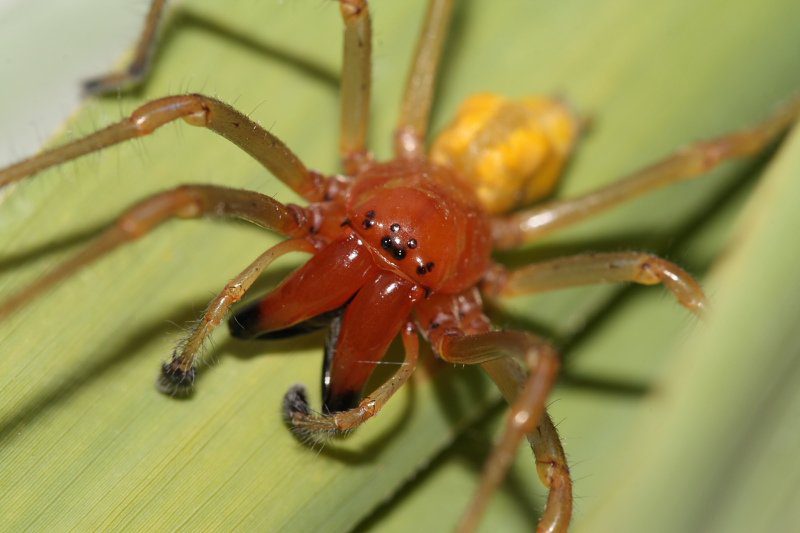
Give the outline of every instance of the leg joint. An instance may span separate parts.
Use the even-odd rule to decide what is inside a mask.
[[[137,134],[141,136],[150,134],[162,125],[182,117],[187,123],[204,127],[208,125],[211,107],[208,98],[200,95],[193,94],[167,97],[155,100],[145,104],[138,108],[131,114],[129,121],[135,129]]]
[[[340,8],[342,16],[346,23],[360,16],[367,8],[367,0],[340,0]]]

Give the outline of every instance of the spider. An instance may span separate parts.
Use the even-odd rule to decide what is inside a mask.
[[[571,511],[571,481],[561,445],[543,406],[558,369],[558,356],[547,341],[530,333],[492,331],[481,307],[481,295],[505,296],[595,282],[628,281],[665,284],[688,309],[700,313],[705,302],[700,287],[679,267],[649,254],[631,253],[579,255],[511,271],[491,262],[490,250],[513,248],[655,187],[705,171],[726,158],[758,152],[795,119],[796,101],[754,128],[700,144],[609,188],[577,199],[548,203],[509,215],[501,214],[548,195],[577,135],[578,122],[569,109],[554,99],[533,99],[515,102],[488,94],[470,98],[454,122],[426,154],[426,134],[435,74],[453,3],[432,1],[406,93],[396,136],[396,159],[384,164],[371,159],[365,145],[369,89],[369,16],[366,2],[341,1],[346,30],[341,144],[345,176],[326,176],[308,170],[278,139],[227,105],[199,94],[168,97],[146,104],[115,126],[0,171],[0,184],[4,185],[109,144],[150,133],[165,123],[181,118],[190,124],[209,128],[236,143],[310,203],[307,207],[286,205],[256,193],[210,186],[186,186],[153,196],[130,209],[88,248],[28,288],[8,299],[0,314],[7,315],[61,279],[127,241],[140,237],[171,217],[235,216],[287,235],[289,239],[264,252],[213,301],[197,328],[163,368],[159,387],[171,394],[184,393],[192,384],[197,353],[211,329],[217,326],[258,276],[277,257],[298,249],[313,253],[312,259],[262,300],[236,313],[229,323],[233,334],[240,337],[277,338],[329,326],[323,375],[323,415],[310,410],[303,388],[289,390],[283,406],[292,426],[310,436],[351,430],[375,414],[415,369],[418,334],[430,342],[439,358],[451,363],[481,365],[513,405],[504,437],[488,462],[481,486],[460,527],[472,530],[520,440],[527,435],[536,454],[542,480],[552,491],[539,527],[544,530],[565,530]],[[390,380],[363,399],[361,395],[371,367],[356,365],[356,359],[379,361],[392,338],[401,335],[406,351],[406,364]],[[111,76],[90,85],[95,90],[115,88],[128,79]],[[165,2],[154,1],[148,29],[153,30]],[[518,173],[519,160],[537,152],[545,155]],[[143,42],[149,44],[154,31],[146,31]],[[526,378],[519,362],[530,368]]]

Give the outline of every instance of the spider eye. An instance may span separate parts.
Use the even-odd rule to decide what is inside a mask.
[[[407,253],[402,243],[398,237],[393,238],[389,236],[386,236],[381,239],[381,246],[386,250],[391,253],[392,257],[398,260],[402,260],[406,257]]]

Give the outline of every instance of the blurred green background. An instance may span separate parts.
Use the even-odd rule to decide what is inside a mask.
[[[280,422],[279,401],[290,384],[304,381],[317,397],[322,337],[258,344],[235,342],[222,329],[214,337],[196,395],[188,401],[173,401],[154,392],[157,366],[219,288],[276,238],[241,224],[188,221],[170,225],[97,264],[0,325],[0,507],[6,529],[178,529],[433,531],[450,529],[468,501],[504,410],[496,394],[479,373],[429,364],[381,415],[350,438],[313,452],[298,445]],[[800,138],[755,159],[727,166],[710,177],[653,194],[526,249],[499,257],[512,266],[576,251],[638,249],[659,252],[701,277],[712,301],[711,317],[700,324],[659,288],[594,287],[514,299],[493,310],[499,327],[530,328],[550,335],[563,350],[566,369],[551,402],[576,479],[575,531],[789,531],[797,521],[800,471],[793,456],[798,444],[800,283],[796,275]],[[755,122],[800,88],[800,4],[788,1],[559,2],[510,0],[501,3],[461,1],[447,49],[432,130],[440,129],[467,95],[486,90],[507,94],[558,93],[593,121],[557,195],[564,197],[591,190],[689,142]],[[145,99],[197,90],[233,103],[279,136],[313,168],[337,170],[338,82],[341,31],[338,8],[332,1],[185,0],[171,12],[151,80],[133,94],[87,101],[60,138],[73,138],[124,116]],[[148,194],[182,183],[203,182],[251,188],[291,202],[295,197],[245,155],[207,132],[175,124],[153,136],[61,167],[4,194],[0,211],[0,294],[6,294],[45,271],[128,204]],[[49,74],[62,69],[89,76],[83,57],[107,46],[94,32],[133,35],[147,5],[143,0],[116,0],[114,7],[40,2],[0,12],[0,65],[44,47],[52,58],[3,67],[0,109],[4,145],[41,110],[48,91],[65,91]],[[374,93],[371,141],[378,157],[386,157],[407,66],[426,2],[374,0]],[[537,519],[544,497],[528,450],[521,450],[515,468],[490,508],[483,530],[527,531]],[[264,291],[303,258],[292,257],[277,264],[258,287]]]

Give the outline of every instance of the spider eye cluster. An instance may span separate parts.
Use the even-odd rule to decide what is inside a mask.
[[[381,244],[382,248],[391,254],[395,259],[400,260],[404,259],[407,253],[405,247],[399,238],[400,237],[394,237],[386,236],[381,239]]]
[[[361,218],[360,227],[364,229],[363,235],[367,236],[374,233],[373,239],[377,238],[381,249],[392,259],[403,263],[397,263],[405,269],[406,259],[410,259],[409,273],[413,272],[419,277],[425,276],[432,272],[436,262],[422,257],[419,240],[412,233],[409,228],[397,221],[387,222],[378,218],[375,209],[368,209]]]
[[[425,160],[409,160],[400,158],[386,163],[372,163],[357,173],[347,195],[344,214],[351,231],[355,232],[370,251],[378,268],[391,270],[431,291],[456,290],[481,276],[488,265],[491,247],[488,219],[478,203],[472,191],[451,169],[433,164]]]

